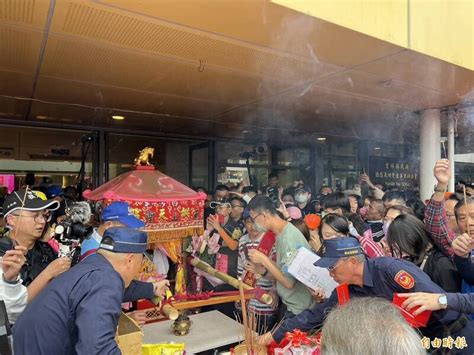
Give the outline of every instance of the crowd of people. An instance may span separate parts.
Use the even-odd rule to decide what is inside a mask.
[[[363,173],[360,177],[360,185],[349,192],[322,186],[316,195],[304,181],[297,181],[290,187],[280,187],[277,174],[269,174],[268,185],[261,187],[225,184],[217,185],[212,193],[203,188],[194,188],[208,195],[204,210],[207,245],[189,251],[215,268],[271,295],[273,301],[270,305],[251,298],[248,308],[257,315],[258,342],[265,345],[282,340],[287,332],[297,328],[306,331],[323,330],[322,354],[371,354],[474,353],[474,325],[469,314],[474,313],[474,262],[470,259],[474,245],[474,199],[470,188],[447,194],[448,183],[452,176],[447,159],[437,161],[433,171],[437,184],[429,201],[421,201],[417,191],[386,191]],[[66,191],[54,186],[38,189],[33,182],[5,197],[2,214],[5,230],[0,242],[0,252],[3,256],[0,281],[0,291],[12,328],[14,349],[16,354],[119,353],[114,337],[123,302],[162,297],[170,283],[165,279],[153,283],[134,280],[146,249],[146,234],[139,229],[145,225],[130,213],[126,202],[114,202],[100,211],[95,225],[83,239],[77,260],[59,250],[49,226],[61,221],[71,204],[77,203],[77,193],[71,188]],[[320,257],[315,266],[326,268],[337,283],[347,288],[348,304],[341,308],[337,290],[327,295],[323,289],[310,289],[289,273],[287,268],[300,247],[311,250]],[[402,298],[401,308],[416,315],[424,311],[432,311],[426,326],[411,329],[393,303],[395,293]],[[216,309],[233,318],[240,319],[241,306],[238,302],[206,307]],[[234,288],[205,277],[199,291],[226,291]],[[140,323],[144,322],[143,311],[129,314]]]

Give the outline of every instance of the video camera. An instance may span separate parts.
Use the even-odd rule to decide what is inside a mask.
[[[65,218],[58,223],[55,229],[55,237],[60,244],[61,254],[64,256],[68,256],[72,258],[72,266],[77,262],[80,255],[80,245],[85,238],[92,233],[93,229],[88,223],[89,223],[92,213],[90,205],[86,202],[74,202],[68,209],[67,207]]]
[[[269,187],[266,189],[266,193],[269,198],[270,198],[277,208],[279,207],[280,203],[280,201],[278,187]]]
[[[248,151],[240,153],[239,156],[244,159],[248,159],[257,155],[260,155],[265,153],[268,151],[268,147],[267,146],[265,143],[261,143],[254,147],[252,151]]]

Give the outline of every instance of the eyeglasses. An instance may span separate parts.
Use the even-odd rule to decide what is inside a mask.
[[[215,201],[211,201],[213,202],[210,202],[210,207],[214,209],[225,208],[230,208],[231,206],[231,204],[229,203],[223,203]]]
[[[251,223],[255,223],[256,218],[257,218],[261,215],[263,214],[261,213],[257,214],[255,217],[251,217],[250,215],[249,219],[253,222]]]
[[[40,213],[33,215],[29,215],[11,214],[17,217],[26,218],[33,218],[35,222],[40,223],[44,221],[46,222],[50,222],[52,217],[50,213]]]
[[[328,268],[328,271],[331,273],[338,267],[343,264],[344,260],[345,259],[341,259],[339,260],[332,266]]]

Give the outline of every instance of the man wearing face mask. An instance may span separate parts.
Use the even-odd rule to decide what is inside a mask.
[[[311,196],[311,190],[308,186],[304,185],[301,187],[299,187],[295,189],[295,198],[297,205],[298,209],[299,207],[302,213],[303,217],[303,219],[306,215],[311,214],[316,214],[316,212],[315,208],[313,204],[309,203]]]
[[[269,274],[277,281],[277,292],[286,307],[285,318],[290,318],[308,308],[313,304],[311,295],[306,287],[292,276],[286,271],[294,254],[298,248],[302,246],[310,250],[312,249],[301,232],[293,225],[279,217],[275,205],[269,197],[263,195],[259,195],[253,199],[248,205],[249,215],[254,224],[255,228],[262,233],[270,229],[276,236],[275,249],[276,247],[276,263],[263,253],[255,249],[249,251],[249,258],[252,263],[265,268]]]

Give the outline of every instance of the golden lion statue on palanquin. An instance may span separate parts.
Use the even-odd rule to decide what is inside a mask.
[[[144,166],[142,165],[148,166],[153,165],[149,163],[150,158],[153,158],[154,152],[154,148],[150,147],[146,147],[140,151],[139,150],[139,154],[137,158],[135,158],[134,163],[135,166]]]

